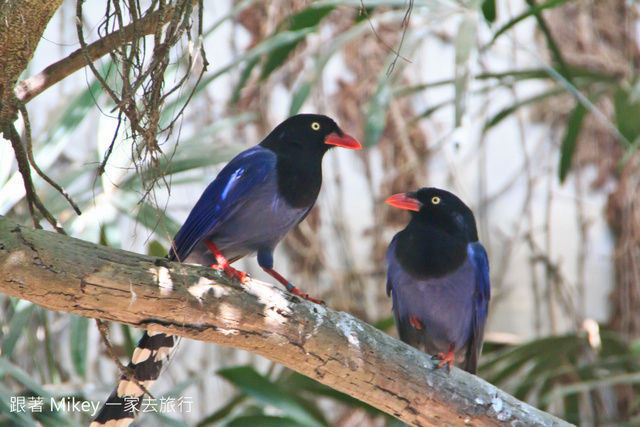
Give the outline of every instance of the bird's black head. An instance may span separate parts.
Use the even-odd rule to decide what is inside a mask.
[[[478,236],[475,218],[471,210],[456,195],[444,190],[430,187],[422,188],[415,192],[401,193],[389,197],[386,202],[395,207],[412,211],[412,223],[424,224],[441,229],[452,235],[464,237],[469,242],[478,242]]]
[[[330,148],[334,146],[352,149],[358,149],[362,148],[357,140],[341,130],[333,119],[323,115],[309,114],[298,114],[287,119],[280,124],[259,144],[273,151],[279,155],[304,155],[304,153],[316,153],[321,156]]]
[[[311,114],[300,114],[289,118],[277,126],[259,145],[276,153],[277,159],[278,187],[279,193],[291,206],[299,208],[311,207],[316,201],[322,182],[322,158],[329,148],[335,146],[352,149],[360,149],[361,145],[356,139],[342,131],[332,119],[326,116]]]

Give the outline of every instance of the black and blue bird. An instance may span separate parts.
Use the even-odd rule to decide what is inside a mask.
[[[341,130],[334,120],[324,115],[301,114],[289,118],[280,124],[258,145],[239,154],[224,167],[203,193],[174,239],[168,256],[169,260],[201,264],[223,270],[231,277],[244,282],[248,279],[246,273],[234,269],[230,264],[245,256],[256,253],[260,267],[285,286],[292,293],[316,303],[322,302],[303,293],[273,269],[273,250],[290,230],[307,216],[317,199],[322,184],[322,160],[325,153],[333,146],[359,150],[362,146],[356,139]],[[158,378],[162,365],[175,343],[172,335],[146,332],[141,339],[129,365],[134,378],[146,388]],[[118,386],[92,424],[98,426],[116,422],[120,425],[127,425],[134,419],[135,407],[139,408],[144,391],[134,382],[122,376]]]
[[[387,294],[392,297],[394,315],[400,339],[440,360],[438,368],[454,365],[472,373],[476,373],[483,342],[490,297],[489,265],[486,251],[479,241],[475,219],[471,210],[454,194],[438,188],[422,188],[417,191],[393,195],[385,201],[392,206],[410,211],[411,219],[406,228],[396,234],[389,245],[387,253],[388,272],[387,281]]]

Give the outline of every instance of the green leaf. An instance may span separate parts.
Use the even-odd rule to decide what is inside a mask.
[[[301,40],[314,30],[311,28],[304,28],[306,29],[286,31],[273,35],[275,36],[270,37],[243,54],[215,72],[207,78],[203,79],[200,85],[205,86],[209,83],[232,69],[237,65],[244,62],[251,61],[260,56],[274,51],[279,48]]]
[[[335,5],[321,5],[319,6],[312,4],[308,8],[298,13],[288,16],[283,23],[289,30],[297,30],[317,26],[322,20],[325,17],[335,8]]]
[[[4,336],[2,340],[1,353],[3,357],[10,357],[12,354],[17,341],[24,333],[24,329],[30,320],[37,306],[29,301],[23,300],[13,300],[16,301],[15,308],[10,322],[8,331]]]
[[[368,110],[365,119],[365,147],[371,147],[377,145],[386,127],[386,115],[393,98],[392,85],[398,81],[402,72],[401,67],[405,66],[406,62],[402,61],[398,62],[398,54],[393,51],[387,57],[385,64],[382,68],[377,80],[376,90],[369,101]],[[411,37],[405,44],[403,54],[406,55],[410,52],[414,51],[418,45],[418,41],[415,37]],[[395,66],[396,68],[389,68]]]
[[[311,6],[303,11],[288,17],[279,25],[279,29],[285,28],[289,30],[314,29],[319,24],[322,19],[334,9],[334,6],[315,7]],[[285,62],[289,55],[298,45],[303,39],[298,39],[272,50],[267,57],[262,68],[260,80],[265,80],[271,73]]]
[[[474,75],[474,80],[498,80],[498,87],[528,80],[542,80],[555,82],[556,80],[551,71],[555,68],[536,68],[532,69],[511,70],[498,73],[485,73]],[[576,85],[584,86],[596,82],[601,82],[607,84],[616,84],[616,77],[609,75],[578,67],[569,67],[570,72]],[[415,94],[427,89],[448,85],[455,83],[455,79],[444,79],[437,81],[424,84],[402,87],[395,90],[393,95],[398,98]],[[559,74],[559,70],[554,71]]]
[[[529,17],[535,15],[539,13],[543,10],[556,7],[561,5],[572,0],[552,0],[542,4],[538,5],[529,9],[523,13],[512,19],[499,29],[494,35],[491,41],[485,47],[485,49],[492,45],[497,39],[499,37],[504,33],[520,22]]]
[[[86,360],[88,340],[89,319],[88,318],[72,314],[70,321],[70,348],[72,361],[75,371],[80,377],[84,378],[86,374]]]
[[[329,425],[328,421],[326,420],[323,412],[318,405],[318,398],[312,393],[303,393],[303,388],[299,387],[291,381],[292,378],[295,373],[294,371],[284,368],[275,381],[275,383],[282,387],[295,401],[317,420],[318,420],[324,425]]]
[[[556,387],[554,391],[548,394],[544,399],[544,403],[550,403],[556,401],[556,399],[575,394],[585,392],[589,392],[596,389],[621,385],[640,384],[640,372],[635,372],[601,378],[590,381],[583,381],[572,384]]]
[[[583,341],[574,335],[564,335],[543,338],[519,346],[511,347],[491,355],[486,355],[481,361],[481,365],[479,369],[483,372],[483,377],[494,384],[499,384],[509,378],[529,363],[536,360],[540,354],[553,354],[559,362],[567,354],[575,354],[575,349]]]
[[[532,392],[535,387],[539,382],[541,377],[546,376],[557,376],[557,366],[558,362],[555,354],[544,353],[540,353],[538,359],[534,361],[535,365],[528,371],[522,380],[520,380],[513,394],[514,396],[521,400],[526,400],[530,392]]]
[[[291,115],[298,112],[308,97],[314,84],[319,80],[326,65],[333,55],[347,44],[368,33],[371,31],[371,25],[375,25],[379,23],[390,22],[404,17],[405,11],[399,10],[372,17],[368,20],[357,21],[357,23],[334,39],[330,44],[322,49],[316,60],[313,68],[302,81],[301,85],[294,93],[290,110]],[[341,2],[324,1],[313,4],[318,7],[322,5],[334,5],[341,4]],[[360,7],[360,3],[350,2],[354,6]],[[393,3],[397,6],[405,6],[399,2]]]
[[[495,21],[497,16],[496,13],[496,5],[495,0],[483,0],[482,3],[481,7],[482,13],[485,19],[490,23],[496,22]]]
[[[369,104],[369,109],[366,115],[365,124],[365,147],[369,148],[377,144],[386,126],[386,113],[391,102],[390,83],[390,78],[382,75],[378,80],[378,85],[376,91],[373,95]]]
[[[248,366],[242,366],[225,369],[218,371],[218,375],[224,378],[236,386],[245,394],[252,397],[265,404],[273,406],[283,411],[283,413],[305,426],[323,426],[320,422],[314,418],[283,389],[277,384],[270,381],[252,368]]]
[[[6,357],[0,357],[0,379],[6,375],[8,375],[37,395],[47,399],[53,396],[48,392],[26,372],[21,368],[13,364]]]
[[[557,88],[526,98],[522,99],[508,107],[503,109],[490,119],[488,121],[485,125],[484,129],[487,130],[493,127],[522,107],[542,101],[546,99],[566,93],[566,91],[562,88]]]
[[[47,121],[50,125],[46,131],[45,144],[50,141],[60,140],[63,136],[68,135],[80,125],[85,119],[88,113],[96,107],[96,99],[102,94],[102,87],[100,82],[94,78],[90,85],[73,97],[66,103],[66,107],[61,109],[62,113],[58,119],[54,118]],[[105,70],[111,62],[107,62]]]
[[[257,57],[252,60],[247,62],[243,69],[239,79],[231,95],[228,105],[235,105],[238,101],[240,97],[240,93],[243,88],[247,82],[250,76],[252,71],[259,62],[259,58]]]
[[[570,114],[565,133],[561,146],[559,169],[559,178],[561,183],[563,183],[570,169],[571,169],[573,156],[576,148],[578,137],[582,128],[582,123],[587,111],[586,107],[581,103],[579,101]]]
[[[547,67],[543,68],[523,69],[505,71],[498,73],[484,73],[476,75],[475,78],[479,80],[498,79],[507,83],[514,83],[520,81],[535,79],[556,81],[553,71],[559,74],[560,72],[557,67]],[[580,67],[569,67],[569,72],[574,79],[582,79],[586,85],[593,82],[616,83],[618,79],[614,76]]]
[[[300,87],[293,95],[290,109],[289,114],[291,116],[297,114],[300,110],[309,95],[311,91],[312,82],[306,80]]]
[[[640,136],[640,100],[637,93],[630,87],[619,87],[615,93],[614,102],[616,125],[621,134],[630,142],[636,141]]]
[[[212,414],[207,416],[198,422],[197,427],[201,427],[211,425],[223,420],[229,416],[233,411],[237,407],[241,404],[247,400],[247,396],[243,395],[239,395],[234,398],[228,403],[217,411]]]
[[[440,109],[445,107],[453,103],[454,101],[453,99],[449,99],[441,102],[429,108],[421,113],[411,121],[415,122],[425,118],[431,117],[430,116]]]

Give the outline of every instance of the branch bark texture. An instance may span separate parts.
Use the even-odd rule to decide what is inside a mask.
[[[475,376],[454,368],[448,373],[444,370],[435,370],[430,357],[351,316],[301,300],[263,282],[253,281],[247,286],[230,282],[216,271],[208,268],[170,263],[165,260],[100,246],[54,233],[26,228],[0,216],[0,292],[31,301],[48,310],[64,311],[235,347],[259,354],[372,405],[411,425],[420,426],[436,425],[511,426],[565,426],[569,424],[520,401]]]

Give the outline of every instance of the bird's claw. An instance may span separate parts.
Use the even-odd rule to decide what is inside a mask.
[[[308,294],[304,293],[301,291],[295,286],[290,282],[289,281],[286,285],[287,290],[291,293],[304,299],[317,304],[322,305],[326,305],[326,304],[323,300],[310,297]]]
[[[432,360],[435,359],[440,361],[435,369],[442,369],[445,365],[447,369],[447,373],[450,373],[450,369],[453,365],[455,361],[455,354],[452,349],[447,353],[439,353],[436,355],[432,356]]]
[[[235,278],[243,284],[247,284],[250,280],[250,276],[245,272],[236,269],[227,264],[227,265],[222,266],[214,264],[210,266],[211,268],[225,272],[229,278],[233,280]]]

